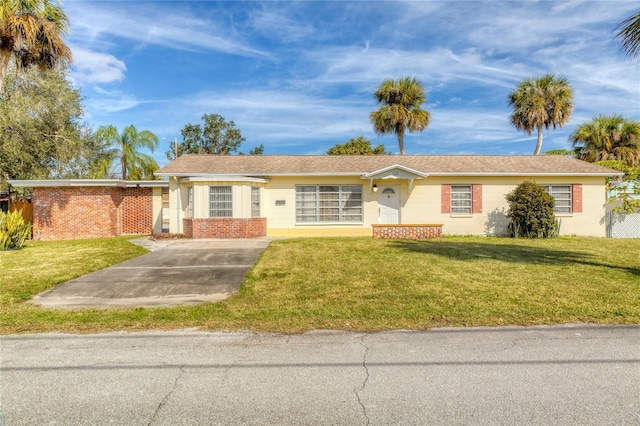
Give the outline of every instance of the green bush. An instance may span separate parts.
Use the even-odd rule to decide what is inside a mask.
[[[22,216],[22,211],[13,211],[15,212],[6,213],[0,212],[0,250],[13,249],[17,249],[22,248],[26,240],[30,238],[31,234],[31,224],[25,224],[24,220]]]
[[[529,238],[546,238],[558,236],[560,223],[556,220],[554,212],[555,202],[553,196],[548,193],[544,187],[531,181],[524,181],[505,197],[509,204],[509,209],[507,216],[510,220],[508,231],[510,236],[518,238],[522,237]]]

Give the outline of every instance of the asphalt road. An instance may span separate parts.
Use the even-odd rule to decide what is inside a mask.
[[[526,425],[640,425],[640,326],[592,326],[576,325],[559,327],[440,329],[424,332],[387,332],[383,333],[315,332],[292,336],[274,334],[178,332],[114,333],[82,336],[55,334],[1,336],[0,341],[0,425],[58,424],[63,425],[190,425],[194,424],[349,425],[463,425]]]

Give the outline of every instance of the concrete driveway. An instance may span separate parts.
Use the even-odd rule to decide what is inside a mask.
[[[69,308],[119,306],[152,306],[192,304],[222,300],[239,289],[244,277],[271,240],[267,238],[244,240],[176,240],[155,242],[144,238],[131,241],[146,247],[152,251],[142,256],[61,284],[50,290],[34,297],[32,303],[51,308]]]

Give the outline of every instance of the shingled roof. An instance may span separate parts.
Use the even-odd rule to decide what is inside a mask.
[[[523,176],[550,175],[557,176],[608,176],[623,175],[619,171],[602,167],[583,161],[559,155],[523,156],[448,155],[422,156],[373,155],[369,156],[347,155],[340,156],[328,155],[247,155],[241,156],[221,155],[202,155],[188,154],[180,157],[157,171],[155,175],[164,176],[239,175],[248,176],[355,175],[360,175],[398,165],[431,175],[468,175]]]

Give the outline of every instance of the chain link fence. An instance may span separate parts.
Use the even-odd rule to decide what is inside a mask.
[[[614,238],[640,238],[640,213],[625,213],[623,212],[619,213],[608,211],[607,214],[607,237]]]

